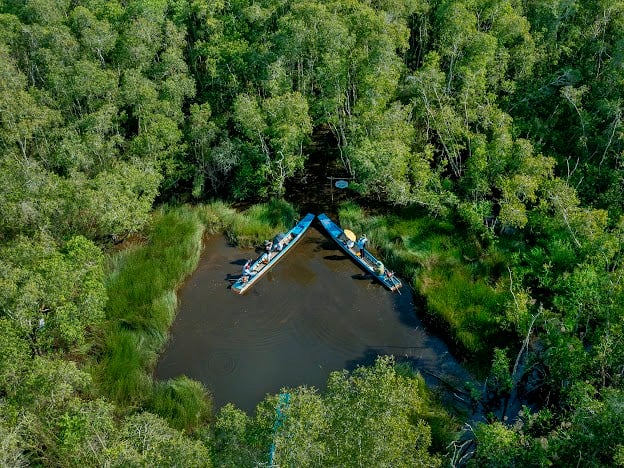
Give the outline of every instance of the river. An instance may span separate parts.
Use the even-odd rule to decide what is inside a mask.
[[[441,381],[435,375],[459,387],[472,378],[451,354],[442,339],[428,331],[418,317],[411,291],[404,287],[401,295],[391,293],[364,275],[358,266],[343,254],[336,244],[312,226],[298,245],[242,297],[229,290],[228,274],[238,275],[245,258],[256,257],[255,252],[230,246],[222,235],[207,238],[199,266],[180,289],[178,314],[171,330],[170,339],[157,365],[155,377],[165,379],[184,374],[204,383],[213,394],[216,409],[230,401],[250,414],[267,393],[277,393],[284,387],[307,385],[322,389],[330,372],[372,363],[378,354],[392,354],[422,370],[428,385],[439,386]]]

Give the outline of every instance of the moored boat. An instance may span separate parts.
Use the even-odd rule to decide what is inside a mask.
[[[398,291],[402,286],[401,281],[391,272],[384,267],[382,262],[372,255],[368,250],[364,249],[364,254],[361,258],[359,254],[359,250],[353,242],[348,242],[349,239],[342,228],[341,228],[323,213],[317,216],[317,217],[327,232],[343,250],[353,258],[362,268],[385,286],[392,291]]]
[[[292,229],[282,236],[276,236],[276,243],[281,244],[280,249],[277,250],[271,249],[263,254],[248,266],[249,275],[244,274],[232,285],[231,290],[241,295],[254,284],[291,249],[301,238],[313,221],[315,216],[309,213],[292,228]]]

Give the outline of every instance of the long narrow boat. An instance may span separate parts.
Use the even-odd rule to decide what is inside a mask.
[[[308,213],[305,217],[298,222],[281,240],[283,247],[281,251],[273,251],[268,253],[268,260],[267,254],[263,254],[250,265],[251,276],[247,277],[243,275],[232,285],[231,290],[241,295],[254,284],[290,250],[302,237],[315,218],[313,214]]]
[[[393,274],[386,270],[382,274],[378,274],[375,270],[380,261],[365,249],[363,258],[358,255],[359,251],[356,246],[349,248],[346,242],[346,237],[343,230],[323,213],[317,216],[318,219],[329,234],[343,250],[353,258],[364,270],[375,278],[385,286],[392,291],[398,291],[402,286],[401,281]]]

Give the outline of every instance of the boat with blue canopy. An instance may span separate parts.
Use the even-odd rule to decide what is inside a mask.
[[[284,256],[289,251],[293,248],[296,243],[300,240],[315,218],[314,214],[308,213],[305,217],[298,222],[291,230],[284,234],[280,234],[276,235],[270,244],[270,248],[253,262],[249,262],[245,266],[245,271],[237,281],[232,285],[231,290],[241,295],[254,284]]]
[[[393,292],[400,292],[399,290],[402,286],[402,282],[390,270],[386,269],[382,262],[371,254],[368,250],[363,249],[363,255],[360,257],[360,250],[354,242],[355,238],[352,232],[341,228],[323,213],[317,216],[318,219],[322,225],[335,242],[359,265],[368,273]]]

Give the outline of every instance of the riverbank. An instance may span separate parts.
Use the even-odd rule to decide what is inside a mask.
[[[150,375],[159,353],[167,339],[169,328],[175,316],[177,304],[176,289],[188,274],[194,270],[199,259],[202,245],[202,239],[206,226],[199,215],[199,210],[187,207],[161,209],[154,213],[149,227],[145,231],[143,244],[135,243],[109,257],[106,285],[109,301],[106,309],[107,319],[101,332],[101,351],[93,368],[93,375],[101,393],[110,399],[125,406],[141,406],[167,418],[173,427],[191,431],[206,421],[211,412],[211,403],[206,390],[198,383],[185,378],[179,378],[164,382],[154,383]]]
[[[495,244],[485,245],[473,235],[458,231],[456,226],[447,221],[435,219],[412,208],[403,210],[396,214],[367,216],[362,208],[352,203],[346,203],[339,210],[340,225],[359,233],[366,233],[372,249],[379,250],[388,266],[401,274],[424,300],[425,310],[431,323],[450,338],[460,355],[477,359],[478,364],[472,368],[483,375],[489,367],[492,357],[492,347],[508,347],[508,336],[500,326],[506,306],[512,300],[506,276],[505,252]]]
[[[224,232],[231,242],[245,246],[259,245],[264,238],[270,238],[276,230],[283,230],[293,222],[296,214],[291,204],[280,201],[255,205],[242,214],[220,202],[196,206],[166,207],[154,212],[150,223],[142,235],[108,257],[106,287],[109,299],[106,309],[106,320],[99,332],[99,350],[95,362],[90,367],[100,393],[113,401],[126,406],[142,407],[168,419],[173,427],[189,431],[195,430],[208,420],[212,412],[212,403],[207,389],[199,382],[183,377],[162,381],[153,381],[152,374],[160,352],[168,339],[170,327],[175,317],[177,308],[177,290],[184,280],[197,266],[202,248],[202,240],[205,233]]]

